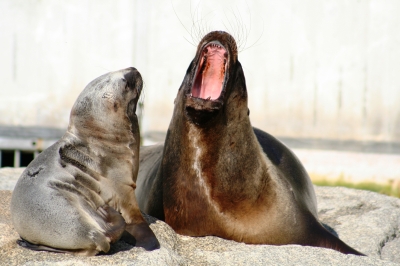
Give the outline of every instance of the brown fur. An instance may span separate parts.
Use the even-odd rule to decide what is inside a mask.
[[[213,235],[232,240],[253,244],[299,244],[332,248],[345,253],[361,254],[332,235],[318,222],[317,215],[316,200],[312,184],[304,168],[291,151],[269,134],[252,128],[248,114],[246,85],[243,71],[237,57],[237,49],[234,39],[226,32],[211,32],[205,36],[200,43],[195,57],[188,69],[175,101],[175,108],[164,146],[144,148],[141,157],[137,194],[139,206],[146,212],[166,221],[178,233],[193,236]],[[212,100],[191,97],[191,91],[203,49],[208,44],[217,41],[227,50],[228,57],[223,89],[219,98]],[[163,148],[163,155],[158,155]]]

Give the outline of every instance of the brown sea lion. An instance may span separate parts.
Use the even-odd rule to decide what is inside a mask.
[[[313,186],[307,173],[298,159],[285,145],[269,134],[251,126],[249,115],[245,78],[239,61],[236,43],[233,37],[226,32],[216,31],[208,34],[199,43],[196,54],[188,69],[175,101],[175,107],[164,145],[160,145],[142,148],[136,194],[140,208],[145,212],[166,222],[178,233],[191,236],[205,236],[210,235],[252,244],[297,244],[330,248],[346,253],[362,255],[325,229],[318,220],[316,199]]]
[[[40,154],[24,171],[18,181],[12,195],[11,212],[13,224],[22,239],[18,241],[20,245],[35,250],[43,250],[88,255],[94,255],[100,252],[108,252],[112,243],[118,240],[122,234],[129,243],[150,250],[159,248],[159,242],[143,218],[137,204],[135,192],[140,141],[138,121],[135,113],[137,102],[141,92],[143,83],[140,73],[133,67],[105,74],[89,83],[77,99],[71,111],[70,122],[66,133],[60,140]]]

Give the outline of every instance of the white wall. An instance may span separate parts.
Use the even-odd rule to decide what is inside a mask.
[[[257,1],[252,0],[230,1],[196,0],[148,1],[76,0],[56,1],[46,0],[36,1],[1,0],[0,6],[0,124],[57,126],[65,128],[68,124],[69,112],[75,99],[87,83],[103,73],[131,66],[137,67],[145,79],[145,107],[142,131],[166,130],[170,120],[175,96],[201,37],[189,32],[228,29],[240,42],[242,51],[238,54],[246,75],[252,123],[273,134],[283,136],[367,140],[400,141],[400,0],[321,0],[297,1],[293,0]]]

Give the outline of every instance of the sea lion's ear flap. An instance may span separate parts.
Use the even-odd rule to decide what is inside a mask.
[[[113,94],[109,92],[105,92],[102,96],[102,98],[105,98],[109,100],[113,100],[114,98]]]
[[[250,109],[248,107],[248,111],[247,114],[249,117],[250,113]]]

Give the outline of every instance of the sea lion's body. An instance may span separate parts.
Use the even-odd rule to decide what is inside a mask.
[[[108,252],[111,243],[117,241],[126,230],[129,234],[125,233],[127,240],[147,249],[155,249],[159,244],[153,233],[144,220],[138,208],[134,192],[138,168],[139,142],[139,129],[135,109],[143,84],[139,71],[133,68],[129,68],[106,74],[89,83],[76,101],[72,109],[68,130],[60,140],[44,151],[28,166],[19,179],[13,192],[11,203],[11,213],[14,226],[23,240],[18,242],[23,246],[36,250],[45,250],[86,255],[94,255],[100,252]]]
[[[236,43],[229,34],[222,32],[212,32],[205,36],[199,45],[197,53],[188,70],[175,101],[175,107],[164,145],[141,148],[137,195],[140,208],[145,212],[165,221],[179,233],[192,236],[201,236],[212,235],[252,244],[297,244],[332,248],[345,253],[360,254],[327,231],[318,221],[316,199],[313,186],[304,168],[294,154],[284,145],[272,136],[251,126],[247,104],[247,92],[243,71],[237,59]]]

